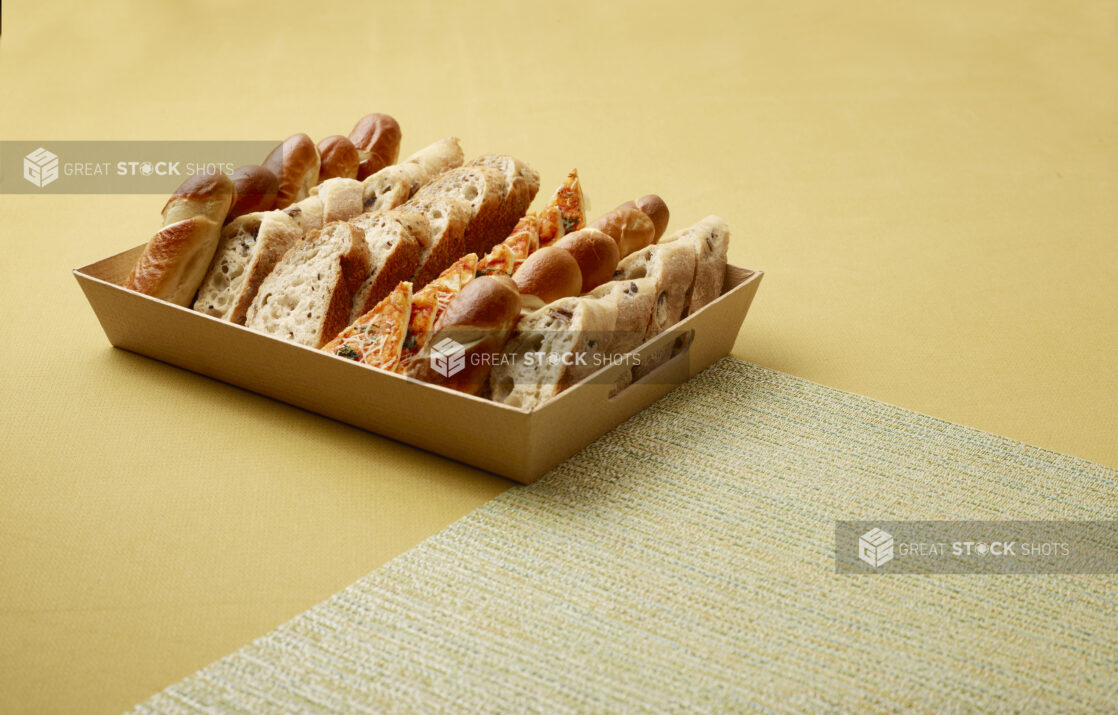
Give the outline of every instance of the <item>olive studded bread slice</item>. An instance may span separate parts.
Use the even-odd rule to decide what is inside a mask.
[[[608,344],[617,319],[617,308],[607,302],[585,297],[571,297],[552,302],[522,317],[500,360],[496,361],[490,376],[491,399],[516,407],[531,409],[583,379],[601,367],[603,355],[608,354]]]
[[[272,336],[316,348],[328,342],[349,324],[354,293],[368,274],[370,257],[368,244],[360,227],[346,222],[334,222],[299,239],[284,255],[274,269],[264,280],[248,311],[246,322],[247,327]]]
[[[420,253],[430,240],[430,223],[424,214],[406,208],[363,214],[350,222],[364,232],[370,255],[369,271],[354,296],[351,308],[349,324],[355,321],[374,307],[392,291],[399,282],[408,280],[418,268]]]
[[[660,245],[676,242],[689,246],[696,256],[696,269],[692,288],[683,315],[685,316],[698,311],[721,295],[725,275],[730,231],[727,222],[717,215],[710,215],[699,222],[662,239]]]
[[[303,234],[299,224],[282,210],[246,214],[234,220],[223,229],[219,245],[207,274],[199,290],[194,306],[197,311],[239,324],[244,324],[248,310],[262,283],[285,253]]]

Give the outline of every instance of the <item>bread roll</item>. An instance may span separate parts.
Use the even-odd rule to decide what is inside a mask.
[[[552,246],[541,248],[527,258],[513,276],[515,282],[521,294],[536,296],[546,304],[561,298],[580,295],[582,285],[582,271],[576,259],[566,250]]]
[[[652,221],[655,227],[655,233],[651,243],[656,243],[663,236],[669,221],[670,213],[666,204],[658,195],[650,194],[622,204],[617,208],[637,208],[648,216]]]
[[[198,173],[186,180],[169,200],[163,209],[164,225],[150,240],[125,281],[124,287],[183,306],[189,306],[209,267],[219,241],[222,225],[233,199],[234,183],[224,173]]]
[[[362,181],[385,167],[393,164],[397,161],[402,135],[401,129],[395,119],[388,115],[375,113],[361,118],[350,133],[348,138],[356,148],[359,156],[359,164],[356,178]]]
[[[651,218],[635,206],[623,205],[593,221],[589,226],[603,232],[611,237],[617,244],[621,259],[655,242],[657,234],[655,224]]]
[[[307,197],[312,187],[317,183],[320,167],[320,159],[317,147],[306,134],[296,134],[288,138],[273,150],[266,159],[263,165],[275,174],[279,183],[275,208],[283,209]]]
[[[516,286],[507,276],[483,276],[470,281],[451,301],[436,327],[434,335],[416,360],[410,362],[405,372],[410,376],[428,382],[471,394],[478,394],[486,387],[494,360],[504,347],[520,314],[521,298]],[[436,363],[431,359],[440,357],[439,353],[448,348],[453,349],[454,354],[462,352],[460,368],[453,355],[442,362]]]
[[[317,147],[320,157],[320,168],[317,183],[334,178],[355,179],[360,161],[357,149],[349,139],[340,135],[335,135],[324,138],[319,142]]]
[[[225,218],[225,224],[245,214],[269,211],[274,208],[278,189],[278,180],[273,172],[263,166],[248,165],[239,167],[229,175],[234,185],[234,195],[232,204]]]
[[[575,258],[581,272],[581,292],[586,293],[611,279],[619,261],[620,254],[617,243],[608,235],[596,229],[588,228],[579,230],[565,236],[554,244],[555,248],[565,250]]]

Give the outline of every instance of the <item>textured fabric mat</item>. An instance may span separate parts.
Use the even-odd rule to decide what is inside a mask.
[[[834,573],[833,538],[835,519],[1110,519],[1118,512],[1117,471],[907,411],[727,358],[600,439],[532,486],[513,488],[327,601],[141,704],[139,711],[568,711],[887,710],[1109,710],[1118,704],[1118,576],[845,576]]]

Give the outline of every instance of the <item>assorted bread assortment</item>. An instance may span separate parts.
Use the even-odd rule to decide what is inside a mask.
[[[272,336],[381,369],[522,408],[533,408],[644,343],[721,295],[730,229],[715,215],[665,237],[670,213],[661,197],[650,195],[629,201],[590,222],[578,172],[572,170],[539,211],[528,211],[540,188],[540,175],[525,162],[507,155],[484,155],[467,162],[457,138],[443,138],[398,161],[402,135],[398,122],[385,114],[371,114],[359,120],[348,136],[332,135],[316,143],[303,133],[286,138],[259,166],[242,166],[230,174],[197,174],[185,182],[163,208],[163,227],[150,239],[124,286]],[[617,389],[646,374],[672,356],[668,345],[622,372]],[[578,355],[578,359],[540,359],[544,356]]]

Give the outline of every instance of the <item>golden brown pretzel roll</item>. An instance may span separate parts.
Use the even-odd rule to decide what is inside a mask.
[[[582,285],[582,272],[577,261],[568,251],[552,246],[541,248],[527,258],[513,276],[515,282],[521,294],[537,296],[545,304],[561,298],[580,295]]]
[[[602,231],[592,228],[587,228],[576,231],[561,238],[552,246],[566,251],[574,257],[579,266],[582,278],[580,292],[585,293],[610,280],[620,259],[620,254],[618,246],[614,239]]]
[[[486,385],[495,358],[504,347],[520,314],[521,298],[515,283],[506,275],[479,277],[469,282],[451,301],[435,329],[435,333],[416,360],[410,361],[405,372],[409,376],[471,394],[478,394]],[[439,371],[434,368],[431,357],[442,345],[455,348],[455,344],[464,348],[461,365],[447,365],[455,369]],[[443,343],[449,339],[454,343]]]
[[[649,194],[623,204],[617,208],[637,208],[648,216],[652,221],[655,227],[655,234],[651,243],[657,243],[664,233],[669,221],[670,213],[666,204],[659,195]]]
[[[305,134],[296,134],[288,138],[274,149],[265,160],[263,165],[275,174],[279,183],[275,208],[283,209],[307,197],[311,189],[318,180],[320,161],[318,150],[312,140]]]
[[[317,183],[333,178],[343,178],[352,179],[356,178],[360,160],[357,149],[349,139],[340,135],[332,135],[321,140],[317,146],[320,157],[320,168]]]
[[[124,287],[184,306],[189,306],[211,262],[219,240],[222,224],[232,202],[234,184],[224,173],[197,173],[186,180],[169,200],[163,209],[164,225],[150,240],[124,283]]]
[[[278,190],[278,179],[272,171],[262,166],[247,165],[239,167],[229,175],[234,185],[234,195],[232,203],[225,219],[226,224],[245,214],[273,210]]]
[[[350,133],[348,138],[357,149],[360,161],[356,178],[363,181],[367,177],[396,162],[398,158],[402,134],[399,124],[389,115],[374,113],[361,118]]]

